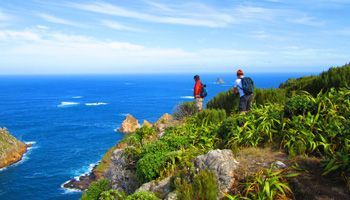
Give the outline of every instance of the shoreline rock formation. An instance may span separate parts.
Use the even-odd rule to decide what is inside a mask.
[[[4,128],[0,128],[0,169],[11,165],[21,160],[23,156],[27,151],[27,148],[32,145],[27,145],[24,143],[18,140],[8,132],[8,130]]]
[[[129,134],[135,132],[139,127],[140,129],[140,124],[139,124],[137,119],[131,115],[129,114],[128,114],[122,124],[118,130],[118,131],[122,133]]]

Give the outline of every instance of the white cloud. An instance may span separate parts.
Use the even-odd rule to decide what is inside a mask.
[[[293,23],[305,25],[310,26],[317,26],[315,27],[321,26],[325,24],[325,21],[318,20],[312,17],[308,16],[300,16],[302,17],[298,17],[291,19],[288,20],[288,21]]]
[[[234,21],[232,17],[228,14],[226,14],[222,11],[217,11],[206,6],[201,4],[198,4],[200,9],[194,12],[193,8],[189,8],[189,5],[193,6],[193,4],[185,4],[182,6],[170,9],[171,8],[165,6],[161,7],[161,4],[157,4],[158,6],[152,8],[158,8],[160,12],[159,15],[151,14],[146,12],[136,11],[131,10],[118,6],[103,2],[95,2],[93,3],[88,3],[82,4],[75,3],[67,4],[71,7],[82,10],[104,14],[117,16],[130,18],[157,23],[172,24],[195,26],[212,27],[210,28],[218,27],[222,27],[226,26]],[[190,12],[185,11],[190,9]]]
[[[45,13],[38,13],[37,15],[46,21],[51,22],[49,23],[61,24],[71,26],[82,27],[82,25],[77,22],[76,22],[69,20],[61,18]]]
[[[17,42],[38,41],[41,39],[40,35],[34,32],[28,30],[22,31],[4,30],[0,30],[0,45],[2,41],[3,42]]]
[[[173,72],[190,72],[196,71],[201,72],[220,72],[230,70],[234,66],[245,66],[251,71],[262,71],[267,67],[271,70],[279,71],[287,70],[280,68],[272,68],[278,66],[299,66],[299,68],[288,69],[288,71],[305,71],[307,66],[311,64],[321,66],[332,65],[347,61],[348,56],[335,50],[328,49],[305,48],[297,46],[287,46],[283,48],[274,49],[270,48],[250,50],[252,49],[235,48],[229,49],[211,48],[199,49],[190,51],[179,48],[156,48],[128,42],[103,39],[99,39],[83,35],[74,35],[37,28],[20,31],[8,30],[0,30],[0,74],[3,73],[119,73],[146,72],[150,73],[175,71]],[[189,71],[187,66],[191,66]]]
[[[125,25],[115,21],[106,20],[102,20],[101,23],[102,25],[115,30],[124,31],[140,32],[144,32],[144,30]]]

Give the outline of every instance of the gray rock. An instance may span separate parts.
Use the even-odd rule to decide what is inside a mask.
[[[168,200],[177,200],[178,198],[177,199],[177,194],[175,191],[170,193],[163,199]]]
[[[235,181],[235,171],[238,167],[239,163],[233,158],[233,154],[231,150],[212,150],[207,153],[207,154],[199,156],[195,159],[195,165],[198,169],[203,170],[207,169],[208,170],[213,171],[216,176],[218,180],[218,182],[219,188],[221,192],[228,192],[231,187]]]
[[[154,180],[150,182],[144,184],[139,188],[136,191],[136,192],[141,191],[149,191],[157,194],[158,197],[162,198],[162,199],[167,197],[170,192],[170,181],[171,177],[168,177],[160,181],[156,181]]]
[[[276,161],[275,163],[274,161],[274,165],[278,168],[282,169],[287,167],[287,165],[280,161]]]
[[[122,190],[129,194],[133,193],[140,185],[137,179],[136,173],[135,169],[131,168],[130,169],[130,164],[127,158],[125,157],[123,149],[117,149],[112,153],[111,160],[111,164],[109,168],[105,174],[105,177],[111,181],[112,187],[114,189],[118,190]]]

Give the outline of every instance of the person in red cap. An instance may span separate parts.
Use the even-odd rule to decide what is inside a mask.
[[[254,95],[254,83],[252,79],[248,77],[244,77],[244,74],[242,70],[240,68],[237,72],[237,78],[234,84],[233,92],[236,94],[239,93],[240,97],[239,106],[239,111],[242,112],[246,112],[250,110]]]
[[[197,111],[201,111],[203,106],[203,102],[202,91],[203,88],[199,75],[195,75],[194,78],[195,83],[194,88],[194,97],[197,109],[199,110]]]

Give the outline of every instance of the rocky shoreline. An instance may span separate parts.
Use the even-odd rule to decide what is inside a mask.
[[[84,191],[88,188],[91,183],[99,179],[104,177],[108,177],[112,179],[111,177],[115,176],[115,172],[122,172],[124,177],[127,166],[120,163],[124,159],[121,153],[126,146],[126,145],[122,143],[118,143],[118,144],[109,150],[113,150],[110,155],[107,159],[111,162],[110,163],[106,170],[102,173],[97,171],[97,167],[104,162],[100,162],[96,165],[93,168],[90,172],[81,176],[77,178],[74,178],[62,184],[63,188],[71,190],[75,190]],[[138,129],[145,126],[149,127],[154,126],[156,127],[159,137],[162,135],[167,127],[178,123],[170,114],[166,113],[158,119],[154,124],[151,123],[146,120],[143,121],[142,125],[139,124],[138,120],[134,117],[132,115],[128,114],[122,124],[118,129],[119,132],[126,134],[132,133]],[[115,180],[118,182],[120,180]]]
[[[91,171],[78,177],[79,178],[74,178],[66,182],[62,185],[63,187],[64,188],[72,190],[77,190],[84,191],[88,188],[91,183],[97,180],[97,177],[94,171],[98,165],[95,165]]]
[[[18,162],[22,160],[23,156],[28,150],[32,145],[33,144],[25,144],[25,143],[18,140],[9,133],[6,128],[1,128],[0,131],[0,147],[1,145],[0,154],[0,169],[3,168],[7,167]]]

